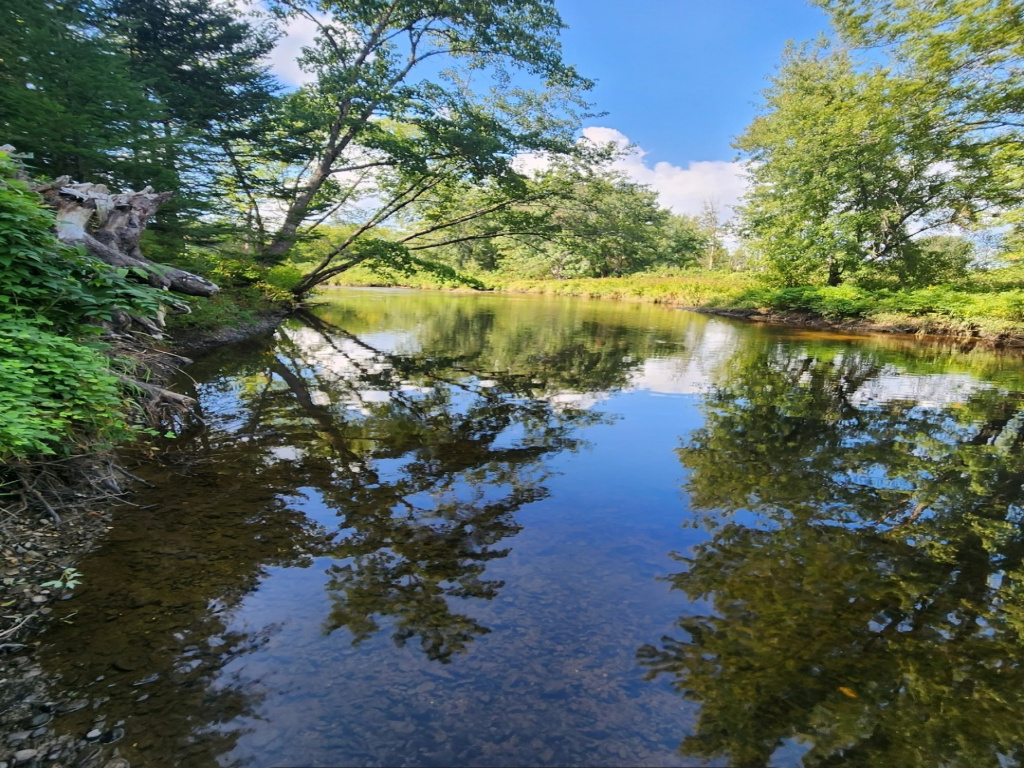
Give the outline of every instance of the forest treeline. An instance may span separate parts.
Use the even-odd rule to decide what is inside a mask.
[[[702,216],[674,215],[647,189],[611,169],[616,149],[578,140],[591,83],[562,58],[558,37],[562,23],[552,0],[436,2],[278,0],[245,4],[208,0],[49,0],[30,4],[7,2],[0,34],[0,137],[25,154],[34,173],[174,192],[150,236],[160,255],[212,268],[228,280],[261,280],[302,296],[360,263],[406,270],[442,265],[463,271],[558,279],[619,276],[658,269],[696,267],[756,270],[766,282],[782,286],[859,284],[921,286],[960,278],[987,256],[988,263],[1020,242],[1022,89],[1023,23],[1018,4],[1001,0],[953,0],[937,4],[880,0],[816,0],[834,24],[832,37],[790,46],[764,95],[759,115],[736,141],[751,186],[728,229],[711,193]],[[300,53],[303,86],[286,88],[269,73],[267,58],[288,23],[300,19],[318,29],[315,42]]]
[[[35,174],[104,182],[112,188],[151,186],[176,193],[155,224],[151,245],[165,258],[193,260],[239,278],[238,271],[302,295],[358,263],[369,261],[399,267],[439,261],[489,270],[506,261],[534,273],[563,277],[623,274],[662,265],[690,266],[720,250],[719,222],[673,214],[659,204],[655,193],[611,170],[612,149],[577,142],[591,84],[562,59],[557,38],[562,23],[552,2],[275,2],[246,9],[216,0],[50,0],[30,5],[8,3],[0,39],[5,54],[0,73],[0,134],[20,151]],[[287,22],[297,17],[319,27],[317,39],[299,58],[308,81],[300,88],[285,88],[269,74],[266,58]]]
[[[693,302],[808,310],[835,316],[862,316],[878,309],[969,318],[978,308],[1005,323],[1024,323],[1024,287],[992,274],[1019,250],[1022,237],[1022,165],[1024,12],[1010,0],[815,0],[834,23],[831,37],[789,47],[765,94],[759,113],[735,144],[749,172],[749,191],[729,223],[712,195],[700,216],[677,215],[661,205],[655,192],[613,170],[617,149],[579,140],[581,125],[595,114],[587,96],[593,84],[563,58],[558,38],[563,25],[553,0],[271,0],[248,3],[219,0],[0,0],[0,143],[14,146],[23,169],[3,165],[3,311],[72,339],[125,302],[134,273],[103,268],[77,250],[73,268],[43,266],[43,252],[70,253],[46,236],[45,214],[29,213],[33,196],[14,174],[104,183],[112,190],[152,188],[174,193],[144,236],[151,258],[209,276],[226,290],[190,322],[237,318],[238,305],[304,295],[359,268],[398,277],[419,274],[481,287],[527,278],[563,285],[577,279],[656,280],[697,268],[728,272],[727,285]],[[75,305],[19,296],[22,282],[44,280],[51,269],[120,285],[114,304]],[[298,58],[304,84],[286,88],[269,71],[268,57],[287,25],[297,19],[317,30]],[[59,418],[43,443],[49,451],[68,436]],[[7,453],[42,445],[7,436]],[[156,302],[141,289],[130,301]],[[35,257],[17,244],[32,241]]]

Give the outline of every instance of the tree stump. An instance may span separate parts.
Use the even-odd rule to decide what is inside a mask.
[[[138,192],[129,191],[113,195],[103,184],[74,183],[66,176],[52,182],[34,187],[56,210],[58,238],[69,245],[82,244],[88,253],[114,267],[140,269],[151,285],[185,295],[209,297],[219,292],[218,286],[203,277],[176,268],[155,264],[144,257],[138,245],[149,221],[160,205],[172,196],[170,192],[156,193],[149,186]]]

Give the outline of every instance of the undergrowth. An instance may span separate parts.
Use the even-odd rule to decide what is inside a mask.
[[[130,280],[129,269],[113,269],[81,251],[64,245],[53,235],[54,218],[26,183],[17,179],[15,163],[0,151],[0,370],[0,463],[42,455],[73,453],[88,445],[102,445],[122,439],[131,431],[127,416],[132,398],[123,389],[112,359],[105,354],[106,346],[99,341],[100,322],[111,320],[118,310],[153,315],[159,306],[161,291]]]

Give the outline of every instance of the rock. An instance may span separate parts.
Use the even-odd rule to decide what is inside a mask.
[[[130,768],[130,763],[126,759],[118,757],[120,758],[115,758],[107,762],[102,768]]]
[[[6,743],[11,746],[18,744],[28,739],[31,735],[30,731],[21,731],[19,732],[12,733],[6,738]]]
[[[73,700],[63,703],[58,707],[58,711],[63,714],[71,713],[82,709],[88,706],[90,700],[86,699],[81,699],[79,700]]]
[[[53,716],[44,712],[33,717],[29,723],[30,727],[38,727],[45,724],[49,723]]]
[[[15,764],[27,762],[38,756],[38,750],[32,749],[23,749],[14,753],[13,758]]]
[[[48,730],[46,726],[40,726],[31,732],[31,738],[37,738],[41,736],[46,734]]]
[[[108,744],[117,742],[124,738],[125,732],[123,728],[116,727],[104,733],[100,743]]]
[[[95,728],[86,733],[85,738],[89,741],[95,741],[99,739],[103,732]]]

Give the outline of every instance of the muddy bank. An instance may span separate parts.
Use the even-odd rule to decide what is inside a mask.
[[[293,310],[287,307],[281,307],[261,314],[255,321],[235,327],[223,327],[212,329],[184,329],[175,331],[173,341],[169,346],[170,351],[189,357],[199,357],[213,350],[226,345],[243,341],[270,331],[282,322]]]
[[[988,334],[978,329],[966,328],[943,323],[932,319],[907,317],[896,323],[882,323],[855,319],[831,320],[819,315],[803,312],[765,312],[760,310],[699,307],[680,307],[687,310],[703,314],[747,320],[754,322],[776,325],[807,328],[824,331],[923,336],[970,342],[998,348],[1024,348],[1024,336],[1009,334]]]

